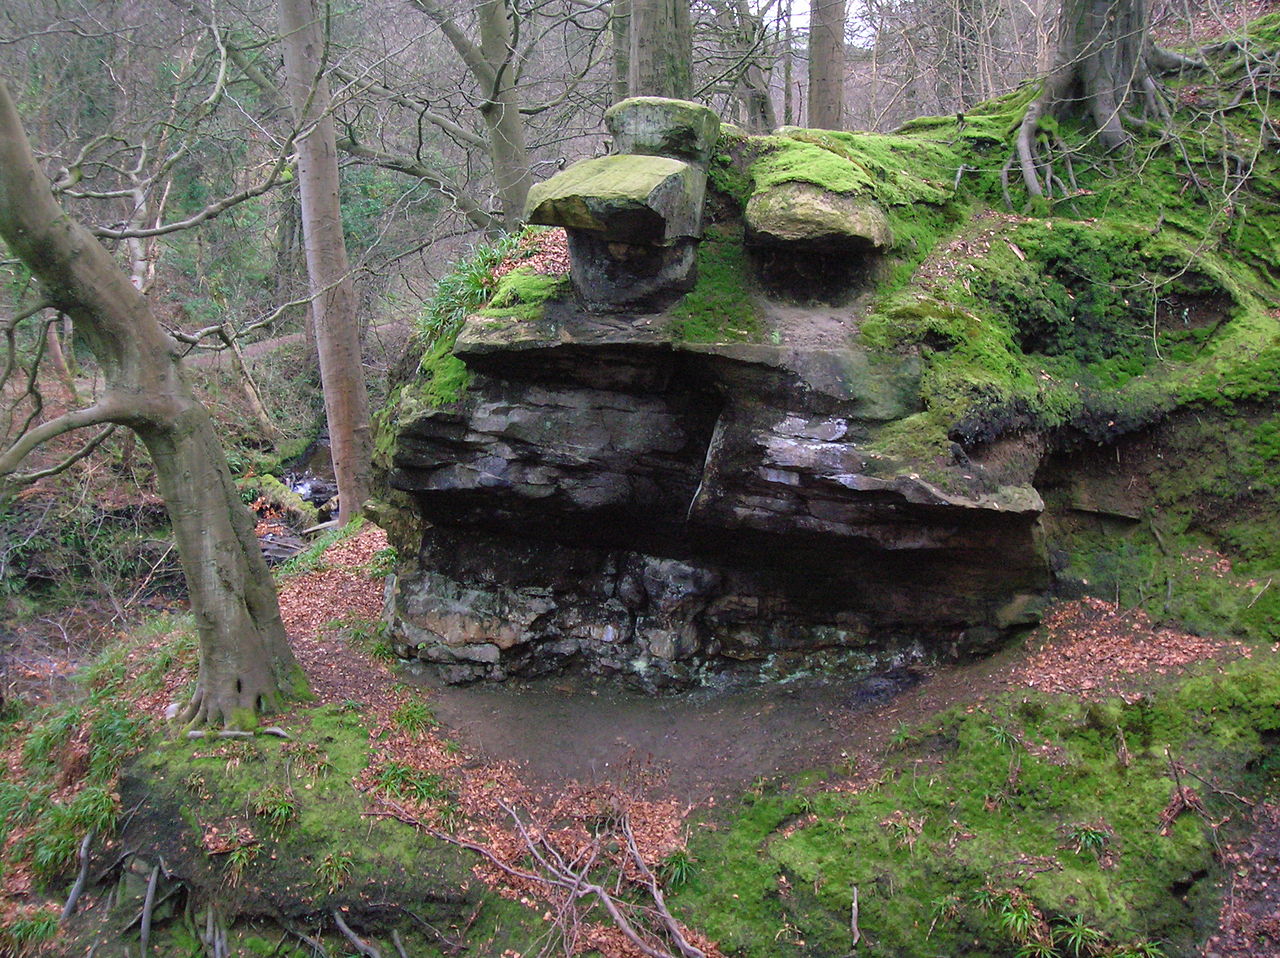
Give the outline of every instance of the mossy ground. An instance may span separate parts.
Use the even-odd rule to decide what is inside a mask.
[[[814,776],[751,792],[713,828],[697,830],[692,850],[697,863],[673,901],[733,955],[847,955],[850,948],[850,906],[855,885],[859,900],[860,955],[914,956],[1032,954],[1017,927],[1022,902],[1051,930],[1057,947],[1037,954],[1072,954],[1066,939],[1072,927],[1092,928],[1113,955],[1139,943],[1157,944],[1166,955],[1187,954],[1203,934],[1215,892],[1206,877],[1214,868],[1215,823],[1239,811],[1233,800],[1201,786],[1207,817],[1183,813],[1163,835],[1160,819],[1174,788],[1169,758],[1210,773],[1216,787],[1275,791],[1277,769],[1270,745],[1280,724],[1280,661],[1269,654],[1178,683],[1137,701],[1082,702],[1073,696],[1021,695],[946,713],[921,727],[902,730],[887,761],[857,788],[833,788]]]
[[[0,818],[7,838],[0,863],[7,894],[0,902],[0,951],[11,954],[45,943],[48,953],[81,954],[94,942],[97,955],[126,955],[138,947],[137,917],[150,868],[162,861],[165,873],[151,946],[159,954],[200,954],[197,935],[210,904],[229,922],[231,946],[245,954],[311,954],[286,929],[298,929],[333,942],[332,909],[388,950],[393,928],[414,955],[442,954],[445,944],[424,923],[465,941],[460,953],[486,957],[530,936],[537,915],[489,895],[471,876],[472,855],[382,815],[374,793],[398,796],[411,807],[448,815],[454,798],[445,776],[385,760],[369,727],[378,714],[398,733],[424,739],[435,735],[430,706],[385,684],[406,702],[379,712],[376,702],[351,700],[302,705],[277,720],[290,737],[192,738],[152,717],[164,703],[188,696],[198,649],[189,616],[160,616],[104,652],[77,676],[78,695],[34,714],[0,716],[0,742],[9,772],[0,784]],[[90,887],[80,914],[60,928],[57,913],[73,880],[80,841],[92,830],[94,874],[128,848],[121,877],[108,868],[106,886]],[[321,628],[372,656],[388,655],[375,622],[347,618]],[[331,574],[324,549],[344,546],[360,529],[331,534],[290,564],[288,574],[300,579]],[[363,568],[375,600],[389,556],[374,551]],[[104,904],[113,884],[115,905]],[[15,908],[16,895],[31,904]]]

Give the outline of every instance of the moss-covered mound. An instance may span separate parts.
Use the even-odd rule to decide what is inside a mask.
[[[1274,738],[1280,727],[1280,663],[1269,655],[1134,701],[1083,702],[1074,696],[1024,695],[948,713],[921,728],[902,728],[884,766],[834,788],[813,777],[748,794],[722,827],[701,831],[692,849],[697,862],[675,900],[733,955],[773,956],[781,949],[812,956],[845,956],[852,945],[850,906],[857,900],[858,954],[872,956],[1183,955],[1192,953],[1216,914],[1211,874],[1220,825],[1244,809],[1231,791],[1275,788]],[[1195,786],[1191,807],[1178,804],[1176,788]],[[1211,768],[1212,782],[1191,777]]]

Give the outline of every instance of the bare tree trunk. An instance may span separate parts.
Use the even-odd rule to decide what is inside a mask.
[[[58,328],[58,322],[56,319],[47,325],[46,330],[47,350],[55,371],[67,394],[67,398],[73,402],[78,402],[79,398],[76,388],[75,379],[64,352]]]
[[[344,524],[357,516],[370,491],[372,439],[356,312],[356,300],[342,231],[337,156],[328,85],[322,71],[323,43],[315,0],[279,0],[289,96],[302,134],[297,141],[302,222],[319,363],[335,473],[339,490],[339,523]]]
[[[522,222],[531,176],[525,134],[525,120],[520,111],[514,13],[508,0],[482,0],[476,8],[480,38],[479,46],[460,28],[453,13],[454,5],[446,6],[437,0],[409,0],[439,26],[481,89],[480,111],[486,127],[488,150],[494,172],[495,190],[502,208],[502,224],[508,230],[514,230]]]
[[[793,78],[794,48],[794,40],[791,20],[792,12],[792,0],[784,0],[782,14],[784,18],[783,37],[784,49],[783,53],[784,77],[784,100],[783,121],[785,125],[792,125],[795,121]]]
[[[610,23],[612,50],[612,88],[613,102],[618,102],[629,97],[630,50],[631,45],[630,28],[630,0],[612,0],[611,6]]]
[[[957,109],[962,113],[982,98],[983,85],[980,70],[980,28],[987,15],[983,0],[953,0],[954,28],[956,48],[957,88]]]
[[[763,25],[760,18],[751,12],[747,0],[737,0],[735,7],[735,17],[738,36],[739,55],[744,59],[739,85],[739,96],[742,102],[748,131],[756,133],[770,132],[778,125],[770,94],[770,86],[765,69],[761,64],[769,50],[762,35]]]
[[[34,159],[7,89],[0,83],[0,238],[30,267],[58,308],[66,312],[102,367],[106,386],[96,404],[35,427],[0,454],[0,476],[12,475],[26,455],[44,441],[81,427],[111,422],[131,427],[151,453],[172,523],[200,637],[200,671],[196,691],[184,718],[223,725],[252,725],[257,709],[273,706],[281,697],[305,693],[306,681],[287,643],[271,578],[253,531],[253,522],[236,491],[211,419],[182,379],[177,343],[159,326],[146,301],[95,238],[60,209]]]
[[[838,130],[843,126],[845,56],[845,0],[810,0],[809,65],[809,125],[816,128]]]
[[[1045,195],[1035,143],[1040,118],[1072,108],[1083,108],[1094,121],[1099,142],[1108,150],[1120,149],[1130,139],[1124,123],[1138,109],[1154,120],[1164,120],[1165,107],[1159,98],[1154,76],[1174,69],[1199,66],[1192,61],[1157,48],[1149,35],[1146,0],[1061,0],[1056,63],[1039,98],[1029,106],[1021,126],[1016,147],[1025,185],[1033,196]]]
[[[487,129],[497,194],[502,207],[502,220],[509,232],[517,229],[523,221],[527,195],[532,182],[525,137],[525,124],[516,87],[513,12],[507,0],[483,0],[477,7],[481,54],[489,66],[492,78],[480,111]]]
[[[631,0],[631,43],[629,91],[632,96],[656,96],[687,99],[692,95],[692,37],[689,0]]]

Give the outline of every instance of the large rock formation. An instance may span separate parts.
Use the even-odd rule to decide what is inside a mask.
[[[999,168],[1007,152],[1001,115],[931,120],[899,136],[794,130],[752,139],[729,130],[708,159],[714,124],[700,108],[671,101],[628,101],[609,115],[622,154],[575,166],[530,194],[537,217],[568,228],[575,293],[528,279],[518,309],[491,308],[469,318],[453,343],[439,335],[419,345],[423,373],[399,387],[387,437],[389,481],[414,508],[395,538],[405,560],[393,594],[395,648],[459,680],[539,673],[572,664],[627,675],[648,686],[698,681],[709,670],[837,660],[859,665],[953,656],[986,648],[1035,618],[1050,581],[1140,606],[1158,595],[1166,612],[1203,616],[1194,587],[1177,587],[1182,552],[1209,542],[1244,548],[1259,578],[1235,586],[1231,626],[1275,636],[1280,603],[1266,587],[1275,557],[1268,510],[1277,497],[1256,465],[1202,466],[1194,483],[1167,470],[1210,436],[1229,444],[1222,463],[1250,463],[1277,448],[1272,410],[1250,407],[1275,393],[1280,321],[1273,302],[1231,279],[1246,261],[1259,291],[1275,288],[1268,260],[1237,246],[1231,265],[1201,241],[1151,223],[1148,200],[1081,193],[1079,215],[1034,218],[1002,212],[999,180],[967,173]],[[1239,435],[1202,424],[1204,404],[1241,409]],[[1179,222],[1210,221],[1179,189],[1161,200]],[[1132,459],[1120,506],[1106,474]]]
[[[916,357],[876,362],[858,348],[812,349],[743,344],[695,345],[674,343],[661,314],[601,315],[559,302],[538,322],[472,317],[454,349],[476,376],[464,400],[401,425],[390,484],[412,496],[426,522],[416,569],[396,583],[397,651],[435,664],[453,681],[543,672],[572,664],[627,674],[650,686],[694,681],[705,671],[739,662],[794,661],[819,653],[861,665],[955,655],[992,646],[1008,628],[1032,620],[1047,573],[1035,538],[1040,499],[1029,487],[950,494],[865,448],[872,429],[916,411],[921,367]]]

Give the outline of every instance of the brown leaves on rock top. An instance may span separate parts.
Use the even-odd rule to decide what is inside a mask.
[[[535,232],[528,232],[523,235],[515,249],[493,272],[494,282],[516,268],[525,268],[536,274],[558,276],[570,273],[570,261],[567,243],[567,234],[563,228],[557,227]]]

